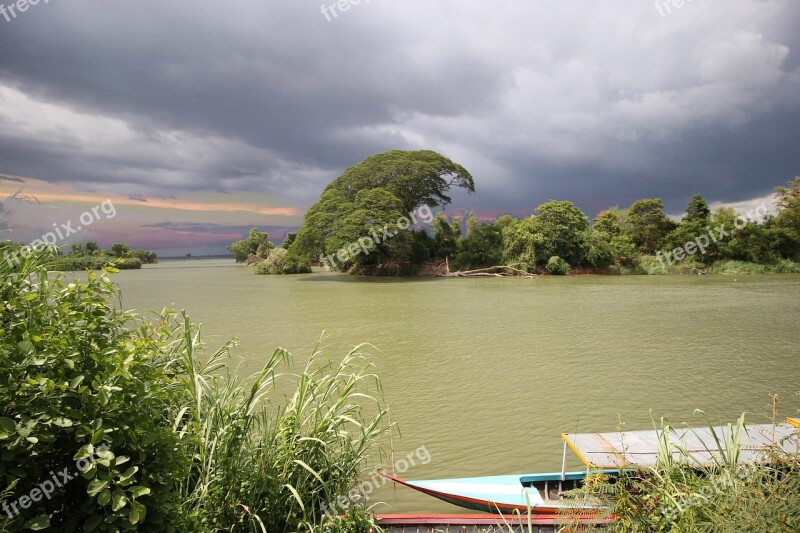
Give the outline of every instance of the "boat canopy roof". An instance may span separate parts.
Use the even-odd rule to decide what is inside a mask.
[[[633,466],[648,467],[656,466],[659,453],[659,444],[663,445],[664,431],[657,430],[602,433],[561,434],[566,443],[590,469],[614,469],[629,468]],[[728,425],[711,428],[669,428],[668,441],[675,462],[683,462],[698,467],[717,465],[730,435],[736,435],[737,427]],[[746,425],[740,433],[738,442],[742,445],[739,464],[768,462],[774,453],[785,455],[798,453],[800,440],[797,428],[788,424],[762,424]]]

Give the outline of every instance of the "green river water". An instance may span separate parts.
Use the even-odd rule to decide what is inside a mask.
[[[614,431],[621,421],[628,430],[652,428],[651,417],[667,416],[673,424],[701,425],[704,420],[692,412],[702,408],[715,422],[733,422],[743,412],[752,413],[751,421],[763,421],[769,410],[770,394],[780,394],[783,414],[796,414],[800,406],[798,372],[800,365],[800,276],[593,276],[456,279],[376,279],[321,272],[303,276],[258,276],[229,259],[165,261],[138,271],[124,271],[115,276],[123,292],[123,307],[158,310],[167,305],[186,310],[194,322],[203,322],[203,338],[212,348],[233,335],[240,339],[244,373],[256,372],[276,346],[286,347],[302,362],[325,330],[326,353],[339,358],[351,347],[365,341],[383,383],[385,396],[401,434],[394,433],[395,460],[418,449],[420,458],[402,477],[417,479],[560,470],[563,432]],[[379,512],[455,512],[458,508],[388,484],[374,491],[371,502],[386,502]]]

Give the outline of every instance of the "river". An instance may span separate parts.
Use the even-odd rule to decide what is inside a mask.
[[[745,410],[755,422],[769,414],[770,394],[780,394],[783,414],[797,413],[800,363],[800,275],[723,276],[577,276],[536,278],[422,279],[359,278],[322,271],[302,276],[258,276],[229,259],[163,261],[136,271],[124,271],[115,276],[123,292],[123,307],[160,310],[165,305],[187,310],[192,320],[203,323],[203,339],[212,347],[235,335],[241,342],[242,372],[255,372],[278,345],[305,359],[324,330],[326,353],[338,358],[354,345],[367,341],[398,430],[393,437],[395,460],[417,450],[422,458],[402,476],[414,479],[560,470],[563,432],[613,431],[622,423],[627,430],[652,428],[651,418],[668,417],[673,424],[702,425],[703,419],[692,412],[702,408],[714,422],[733,422]],[[455,512],[456,508],[406,489],[386,485],[374,492],[372,501],[386,502],[380,512]]]

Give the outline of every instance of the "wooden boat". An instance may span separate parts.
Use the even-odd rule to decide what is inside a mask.
[[[533,512],[544,515],[554,515],[569,509],[575,511],[596,512],[600,510],[600,506],[583,503],[577,507],[575,501],[562,499],[564,492],[581,486],[587,475],[586,471],[558,473],[507,475],[452,479],[406,481],[384,472],[380,474],[395,482],[450,503],[469,509],[491,513],[509,514],[517,512],[524,513]]]
[[[740,432],[731,425],[708,428],[669,428],[668,436],[662,431],[641,431],[577,434],[562,434],[564,448],[561,473],[524,474],[430,480],[404,480],[384,472],[380,474],[397,483],[461,507],[486,512],[503,514],[520,513],[553,514],[566,513],[572,515],[598,514],[604,509],[597,502],[563,497],[566,491],[580,487],[591,472],[601,472],[613,476],[623,469],[655,467],[667,441],[675,461],[683,461],[692,468],[714,466],[722,454],[718,444],[728,441],[730,437],[741,444],[740,463],[758,464],[767,462],[776,452],[797,455],[800,448],[797,429],[798,420],[790,419],[784,424],[756,424],[747,426]],[[567,447],[575,452],[586,467],[585,471],[566,472]]]

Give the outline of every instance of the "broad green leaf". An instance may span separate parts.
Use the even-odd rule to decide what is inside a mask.
[[[93,445],[97,444],[100,440],[104,434],[104,431],[101,429],[93,432],[90,440]],[[98,451],[97,453],[98,457],[100,455],[100,451]]]
[[[138,485],[134,485],[129,489],[133,497],[137,498],[143,496],[150,494],[151,492],[150,488],[144,486]]]
[[[96,452],[96,462],[104,466],[109,467],[111,466],[111,462],[114,458],[114,454],[110,450],[106,449],[102,449],[98,448]]]
[[[120,477],[119,483],[123,484],[129,482],[139,469],[138,466],[132,466],[125,471]]]
[[[36,531],[45,529],[50,527],[50,520],[49,516],[45,515],[41,515],[26,521],[23,526],[23,529],[30,529]]]
[[[116,512],[123,508],[127,504],[127,499],[124,493],[120,487],[116,487],[113,493],[112,498],[112,510]]]
[[[129,521],[131,524],[135,524],[140,520],[139,506],[136,502],[131,502],[131,508],[129,514]]]
[[[111,494],[110,490],[106,489],[103,489],[99,494],[97,498],[97,502],[102,506],[106,505],[110,502],[111,498]]]
[[[12,435],[16,432],[16,426],[15,422],[11,419],[6,417],[0,417],[0,440],[8,439]]]
[[[53,424],[57,426],[66,428],[68,427],[72,427],[74,424],[72,420],[68,418],[62,417],[57,417],[52,420]]]
[[[86,444],[79,449],[77,453],[73,456],[73,460],[85,459],[93,456],[94,452],[94,446],[91,444]]]
[[[88,484],[87,493],[91,496],[95,496],[103,490],[108,486],[108,481],[106,480],[95,479]]]

